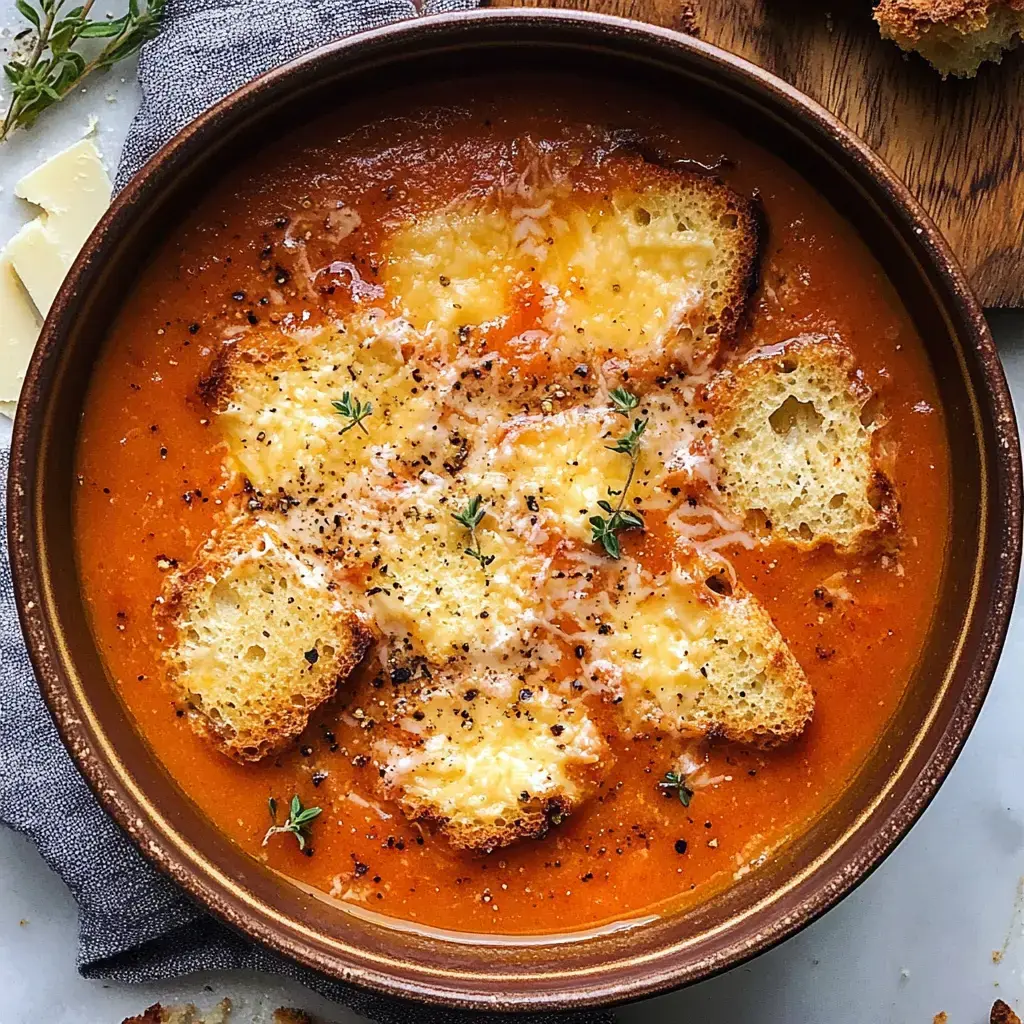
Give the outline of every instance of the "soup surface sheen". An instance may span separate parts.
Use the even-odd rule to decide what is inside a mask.
[[[115,684],[157,757],[197,805],[243,849],[291,877],[357,906],[425,926],[486,933],[558,933],[664,913],[710,895],[779,852],[837,797],[862,765],[901,700],[927,634],[945,556],[949,467],[938,394],[923,346],[891,285],[854,230],[808,184],[778,159],[704,114],[661,97],[613,95],[556,78],[537,82],[460,83],[417,98],[383,97],[370,111],[341,110],[277,140],[227,174],[163,243],[126,298],[92,381],[77,456],[76,538],[81,578],[97,641]],[[169,564],[184,565],[245,502],[241,475],[225,468],[224,443],[198,390],[224,345],[256,329],[323,324],[371,304],[394,314],[391,283],[416,270],[384,262],[384,226],[505,186],[529,156],[583,148],[609,129],[631,129],[664,153],[709,165],[736,193],[759,196],[767,226],[759,282],[745,323],[718,359],[723,362],[803,334],[841,338],[885,408],[879,438],[890,450],[890,474],[901,508],[896,552],[809,550],[781,541],[723,548],[739,579],[766,608],[814,688],[814,718],[799,740],[767,751],[717,741],[699,746],[702,784],[686,805],[657,786],[680,752],[665,736],[607,734],[613,756],[597,794],[547,835],[486,853],[455,850],[441,834],[411,822],[380,791],[368,731],[351,713],[366,696],[366,679],[343,684],[290,750],[255,764],[236,764],[194,729],[161,668],[166,639],[153,609],[165,586]],[[488,292],[485,301],[506,302],[484,342],[524,372],[543,372],[544,351],[522,340],[540,321],[528,295],[504,300]],[[287,835],[263,844],[271,796],[284,809],[293,795],[324,810],[310,830],[309,857]],[[649,513],[646,530],[622,533],[623,552],[653,571],[666,562],[663,514]],[[361,228],[342,237],[327,210],[355,211]],[[339,260],[355,268],[317,274]]]

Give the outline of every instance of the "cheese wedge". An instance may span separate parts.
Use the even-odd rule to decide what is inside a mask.
[[[13,416],[13,410],[19,396],[26,369],[39,333],[41,321],[21,283],[6,253],[0,252],[0,413]]]
[[[14,188],[18,196],[42,208],[43,213],[20,230],[4,248],[7,256],[40,313],[46,315],[71,265],[91,232],[109,206],[112,186],[95,145],[90,139],[83,139],[50,159],[20,180]]]

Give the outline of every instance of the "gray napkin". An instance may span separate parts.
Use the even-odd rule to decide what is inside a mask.
[[[79,970],[84,977],[135,983],[159,980],[199,971],[242,968],[284,974],[382,1024],[454,1024],[507,1020],[497,1015],[426,1009],[380,997],[327,978],[256,946],[210,917],[149,864],[99,806],[61,743],[42,699],[28,659],[15,610],[6,535],[6,494],[9,453],[0,449],[0,716],[0,822],[30,836],[51,868],[65,881],[79,905]],[[118,188],[180,127],[247,80],[317,45],[347,34],[418,14],[410,0],[171,0],[160,36],[144,48],[138,68],[144,98],[125,145],[117,177]],[[427,0],[425,14],[474,7],[473,0]],[[595,1014],[587,1022],[613,1022],[611,1014]],[[559,1015],[542,1015],[520,1020],[554,1021]]]

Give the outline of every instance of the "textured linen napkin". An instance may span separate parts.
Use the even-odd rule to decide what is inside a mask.
[[[70,889],[79,906],[79,972],[86,977],[132,983],[160,980],[201,970],[248,969],[284,974],[382,1024],[457,1024],[510,1020],[507,1016],[429,1009],[377,996],[324,977],[252,943],[213,919],[149,864],[100,807],[65,750],[38,689],[21,634],[14,602],[6,532],[6,495],[9,451],[0,449],[0,701],[0,821],[29,836]],[[333,38],[418,15],[410,0],[169,0],[161,34],[143,49],[138,66],[143,100],[127,139],[116,179],[119,188],[171,135],[213,103],[257,75]],[[428,0],[422,13],[437,13],[475,6],[473,0]],[[610,1024],[612,1014],[572,1015],[573,1024]],[[514,1018],[538,1023],[566,1019],[558,1014]]]

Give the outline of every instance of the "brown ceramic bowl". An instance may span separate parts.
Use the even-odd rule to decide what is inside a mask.
[[[547,11],[485,11],[409,22],[332,44],[257,80],[190,125],[158,154],[123,192],[87,243],[52,309],[29,371],[16,425],[11,470],[10,538],[21,616],[41,685],[65,742],[104,805],[151,860],[217,916],[253,938],[326,974],[387,994],[463,1007],[518,1010],[608,1004],[655,993],[707,977],[780,942],[836,903],[891,851],[934,795],[965,741],[990,683],[1006,630],[1020,562],[1021,465],[1012,407],[998,358],[980,310],[946,244],[906,190],[863,144],[825,111],[770,74],[692,38],[614,18]],[[557,67],[691,95],[795,166],[856,225],[900,292],[928,348],[946,409],[955,472],[949,559],[927,647],[906,698],[861,773],[816,825],[774,860],[704,905],[629,931],[557,941],[452,940],[353,916],[272,872],[222,837],[174,784],[139,737],[105,673],[88,627],[76,577],[71,524],[73,456],[86,387],[108,326],[137,270],[193,196],[242,154],[257,128],[294,123],[331,96],[359,94],[381,83],[410,85],[454,66],[461,72]]]

